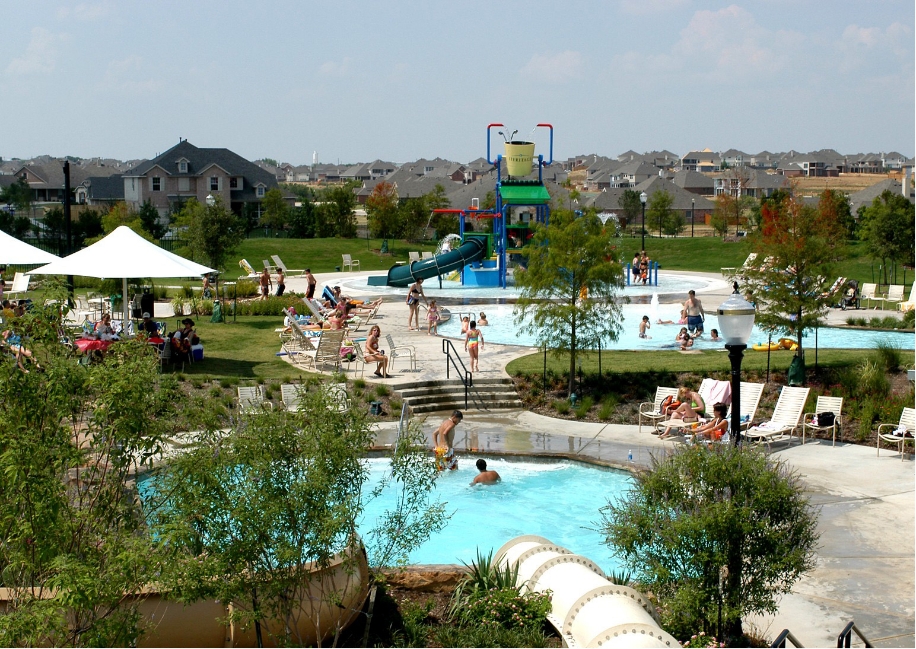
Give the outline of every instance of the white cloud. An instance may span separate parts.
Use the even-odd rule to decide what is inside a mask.
[[[350,65],[352,60],[350,57],[346,57],[339,62],[335,61],[328,61],[320,65],[319,70],[318,69],[320,75],[328,77],[342,77],[347,76],[350,70]]]
[[[567,50],[553,55],[534,54],[521,70],[522,75],[538,81],[545,81],[555,83],[559,83],[583,77],[584,58],[580,52]]]
[[[113,5],[109,2],[101,2],[97,3],[81,3],[71,7],[69,6],[62,7],[57,10],[57,17],[61,20],[73,20],[82,22],[96,20],[110,13]]]
[[[110,61],[107,66],[106,71],[100,83],[101,88],[126,94],[137,95],[151,94],[159,91],[163,86],[161,81],[150,77],[147,69],[142,58],[134,54],[124,59]]]
[[[12,59],[6,69],[6,73],[14,75],[50,74],[54,70],[57,60],[57,53],[56,44],[67,40],[67,36],[60,34],[55,35],[43,27],[36,27],[32,29],[30,41],[23,55]]]

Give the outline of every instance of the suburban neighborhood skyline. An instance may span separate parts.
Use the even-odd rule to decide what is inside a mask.
[[[914,139],[914,5],[903,0],[874,3],[800,3],[783,0],[698,3],[690,0],[618,0],[561,6],[510,0],[497,6],[474,0],[454,6],[403,0],[388,6],[345,1],[331,5],[282,1],[259,4],[256,11],[238,1],[212,5],[164,2],[141,18],[131,6],[105,0],[75,4],[60,1],[20,4],[7,13],[14,28],[0,45],[0,80],[5,90],[0,112],[6,124],[0,156],[26,159],[42,155],[125,158],[154,156],[182,137],[203,146],[223,146],[250,160],[269,157],[294,163],[337,163],[389,159],[400,162],[437,156],[470,161],[486,153],[485,127],[501,121],[524,138],[539,121],[556,125],[555,158],[562,159],[585,152],[673,150],[680,155],[692,150],[811,151],[827,148],[849,153],[901,151],[909,157]]]

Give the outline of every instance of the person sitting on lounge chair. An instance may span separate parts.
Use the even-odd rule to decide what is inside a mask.
[[[681,387],[678,391],[678,399],[681,403],[673,412],[670,419],[665,424],[666,430],[664,435],[668,437],[670,428],[680,427],[687,423],[691,423],[696,421],[704,415],[706,406],[703,399],[697,392],[685,387]]]

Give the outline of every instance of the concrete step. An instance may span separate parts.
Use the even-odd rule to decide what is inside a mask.
[[[445,412],[457,409],[461,410],[464,409],[463,397],[461,401],[449,402],[441,402],[433,404],[419,405],[415,407],[411,406],[413,413],[418,414],[437,412]],[[499,401],[485,402],[487,410],[520,409],[525,408],[521,401],[515,400],[513,401]],[[474,403],[469,400],[468,409],[476,409]]]
[[[442,411],[465,407],[465,391],[463,383],[457,379],[449,380],[430,380],[405,383],[392,386],[398,394],[412,409],[416,413]],[[519,408],[523,405],[510,379],[502,377],[476,379],[468,398],[468,408],[501,409]]]

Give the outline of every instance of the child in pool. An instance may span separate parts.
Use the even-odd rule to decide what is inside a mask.
[[[435,299],[429,301],[427,317],[428,323],[428,335],[434,335],[438,336],[438,323],[440,319],[438,308]]]
[[[651,327],[648,316],[644,315],[641,322],[639,326],[639,337],[645,339],[650,339],[651,337],[647,334],[647,330]]]
[[[717,329],[711,329],[710,335],[710,339],[713,341],[719,341],[720,339]]]
[[[687,336],[689,335],[686,327],[682,327],[679,332],[676,336],[675,341],[679,343],[684,341]]]
[[[684,338],[681,342],[680,350],[684,351],[690,349],[694,344],[694,340],[689,334],[685,334]]]
[[[487,326],[488,322],[486,316],[484,312],[480,312],[479,316],[476,322],[478,326]]]
[[[468,316],[464,316],[462,319],[461,332],[462,334],[466,334],[468,330],[470,322]]]

